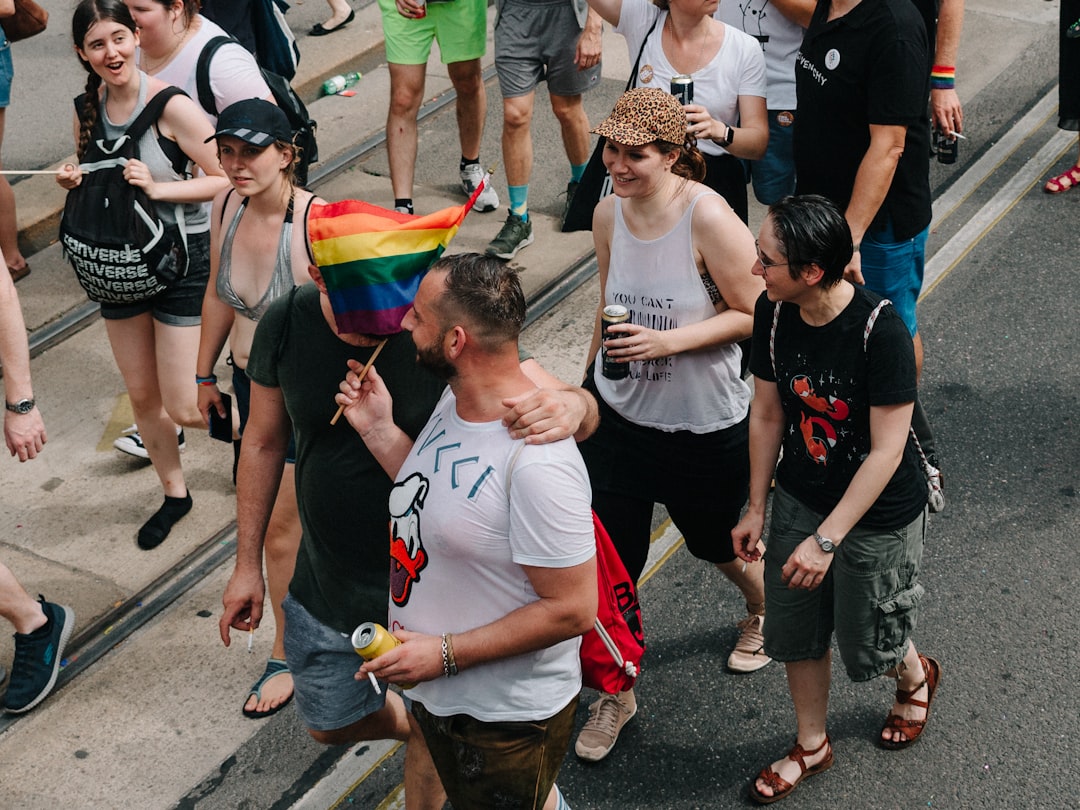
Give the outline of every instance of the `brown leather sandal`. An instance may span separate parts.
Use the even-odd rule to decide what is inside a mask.
[[[8,271],[13,281],[18,281],[30,274],[30,268],[29,264],[26,264],[22,267],[17,269],[8,266]]]
[[[926,709],[926,716],[921,720],[909,720],[894,714],[888,716],[881,731],[898,731],[906,736],[905,740],[894,741],[879,737],[879,744],[884,748],[890,750],[901,750],[908,747],[918,740],[930,716],[930,710],[941,675],[941,666],[937,660],[920,654],[919,658],[922,664],[925,675],[923,681],[910,691],[897,689],[895,695],[896,703],[915,705]],[[925,685],[927,689],[927,701],[921,701],[911,697]]]
[[[1065,172],[1048,180],[1044,185],[1043,190],[1048,193],[1055,194],[1066,191],[1080,184],[1080,165],[1074,165]]]
[[[777,774],[770,765],[760,771],[757,778],[763,780],[773,791],[772,795],[766,795],[758,791],[755,783],[751,782],[749,794],[752,799],[760,804],[769,804],[780,800],[790,794],[801,781],[808,777],[822,772],[828,769],[833,765],[834,759],[830,740],[827,735],[824,741],[818,748],[808,752],[797,743],[785,757],[799,764],[801,771],[800,775],[793,783],[789,783]],[[816,755],[820,751],[828,745],[827,755],[819,763],[808,767],[804,757]]]

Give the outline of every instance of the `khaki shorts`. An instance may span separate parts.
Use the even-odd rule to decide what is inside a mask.
[[[398,12],[394,0],[379,0],[384,32],[387,62],[404,65],[427,64],[433,40],[439,43],[441,63],[448,64],[478,59],[485,55],[487,32],[487,3],[483,0],[452,0],[448,2],[428,2],[426,16],[420,19],[408,18]]]
[[[548,719],[529,722],[484,722],[464,714],[442,717],[431,714],[418,702],[413,702],[412,711],[421,729],[452,807],[527,810],[540,810],[544,805],[568,749],[579,699],[576,695],[568,705]]]
[[[829,649],[833,632],[848,675],[854,681],[870,680],[893,668],[903,659],[916,626],[918,606],[924,591],[918,580],[926,521],[926,509],[911,523],[893,530],[855,528],[834,551],[834,560],[821,585],[814,590],[789,589],[781,577],[781,569],[796,546],[816,531],[825,516],[814,513],[777,485],[774,495],[765,562],[766,617],[764,632],[766,654],[782,662],[821,659]]]

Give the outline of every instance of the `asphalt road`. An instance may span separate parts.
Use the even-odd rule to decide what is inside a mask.
[[[1076,148],[1044,150],[1055,134],[1052,110],[1033,124],[1024,115],[1054,91],[1057,48],[1045,0],[968,2],[969,18],[960,64],[978,88],[965,99],[968,135],[956,168],[933,167],[935,195],[956,202],[931,236],[930,251],[938,257],[936,282],[921,304],[920,321],[927,352],[922,389],[940,444],[948,498],[946,512],[932,518],[921,579],[927,590],[916,636],[920,648],[943,662],[943,680],[924,739],[907,752],[885,752],[873,743],[892,699],[888,681],[853,684],[836,668],[829,727],[838,757],[834,769],[801,785],[787,805],[808,808],[1070,808],[1078,805],[1072,783],[1080,737],[1080,694],[1074,682],[1080,629],[1071,601],[1077,531],[1078,375],[1080,293],[1073,279],[1080,192],[1053,197],[1040,192],[1041,179],[1072,164]],[[568,756],[558,782],[574,808],[719,808],[748,806],[745,787],[756,771],[790,747],[794,722],[782,669],[774,664],[751,676],[735,676],[723,669],[743,605],[717,573],[679,548],[641,589],[649,648],[638,690],[640,710],[609,759],[589,767]],[[90,700],[82,733],[64,741],[52,767],[76,785],[90,784],[108,756],[143,756],[137,747],[182,751],[193,734],[217,734],[211,721],[163,723],[148,719],[154,706],[172,695],[142,696],[156,686],[138,663],[140,651],[177,656],[176,715],[203,710],[198,693],[228,691],[220,710],[235,714],[241,673],[207,683],[212,661],[196,644],[213,620],[186,618],[190,635],[144,633],[0,739],[0,745],[45,749],[55,729],[49,710],[72,712]],[[399,808],[401,752],[371,764],[368,750],[323,749],[308,740],[291,708],[270,720],[227,756],[218,757],[176,808],[330,807],[330,801],[301,798],[336,770],[346,775],[342,807]],[[542,361],[570,379],[581,364],[581,335],[596,293],[587,287],[529,333],[526,342]],[[162,772],[108,783],[114,801],[87,803],[77,791],[67,800],[71,807],[129,807],[135,780],[146,795],[168,767],[168,755],[146,760]],[[433,145],[426,160],[450,160],[452,111],[429,122],[421,142]],[[218,607],[220,576],[177,606],[191,615]],[[986,183],[965,185],[984,158],[993,170]],[[498,120],[489,115],[487,142],[497,143]],[[65,140],[68,102],[77,88],[62,91]],[[4,162],[13,165],[10,121]],[[1017,137],[1015,151],[997,151]],[[548,196],[560,183],[549,177]]]

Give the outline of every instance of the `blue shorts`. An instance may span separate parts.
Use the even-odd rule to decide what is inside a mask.
[[[11,46],[6,37],[0,31],[0,108],[6,108],[10,105],[11,95],[11,89],[14,73]]]
[[[353,677],[363,662],[353,648],[349,637],[321,623],[306,610],[292,595],[288,593],[282,604],[285,621],[284,642],[288,667],[293,677],[297,708],[306,727],[314,731],[332,731],[347,727],[382,709],[385,704],[386,690],[378,695],[367,679],[358,681]]]
[[[784,662],[821,659],[828,651],[833,631],[848,675],[854,681],[870,680],[893,668],[903,659],[916,626],[918,608],[924,589],[918,582],[926,521],[926,509],[911,523],[893,530],[853,528],[834,553],[834,560],[821,585],[813,590],[791,589],[782,581],[781,569],[795,548],[819,528],[824,517],[809,509],[779,486],[775,488],[765,559],[766,620],[764,627],[764,650],[771,657]]]
[[[766,153],[760,160],[745,162],[757,201],[764,205],[772,205],[786,196],[794,194],[796,179],[793,145],[794,131],[793,112],[785,110],[768,110],[769,138]],[[780,121],[789,121],[786,125]]]
[[[202,301],[208,283],[210,266],[209,260],[210,232],[188,234],[187,241],[189,265],[187,275],[158,295],[134,304],[120,304],[100,303],[101,316],[106,319],[117,320],[132,318],[150,311],[156,321],[173,326],[198,326],[201,322]]]
[[[866,287],[877,294],[889,299],[902,318],[912,337],[917,333],[916,304],[921,291],[925,266],[925,252],[929,226],[911,239],[896,241],[893,235],[893,227],[890,221],[883,229],[867,231],[861,242],[861,267]]]
[[[494,31],[495,65],[503,98],[520,97],[532,92],[541,81],[547,81],[549,94],[566,97],[579,95],[596,85],[600,77],[601,65],[580,71],[574,61],[577,43],[581,33],[573,6],[563,0],[528,2],[507,0],[501,6]]]

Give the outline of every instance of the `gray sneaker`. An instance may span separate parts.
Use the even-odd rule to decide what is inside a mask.
[[[513,259],[521,249],[531,244],[534,241],[532,223],[511,212],[498,234],[486,248],[486,254],[505,260]]]
[[[485,173],[482,167],[477,164],[471,164],[460,170],[461,187],[467,196],[471,196],[479,185]],[[472,210],[482,213],[497,210],[499,203],[498,197],[489,177],[488,183],[473,204]]]

